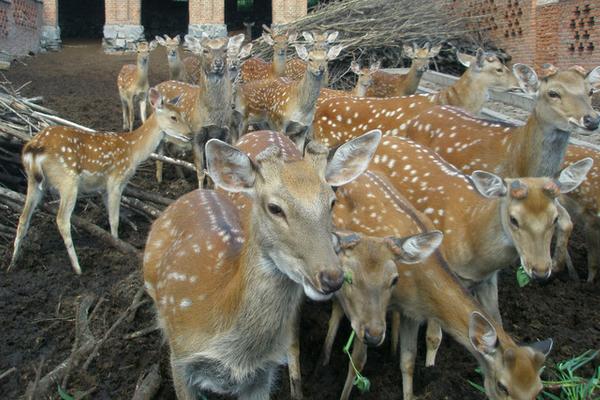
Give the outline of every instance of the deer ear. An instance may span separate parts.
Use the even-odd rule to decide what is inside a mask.
[[[294,47],[298,56],[301,60],[308,61],[308,52],[305,46],[300,44],[294,44]]]
[[[597,66],[587,74],[586,79],[586,80],[592,87],[597,88],[595,89],[600,88],[600,66]]]
[[[337,230],[333,232],[333,239],[334,247],[336,254],[340,254],[344,250],[353,248],[360,243],[361,237],[358,233],[342,230]]]
[[[428,257],[438,248],[442,241],[443,235],[440,231],[432,231],[403,238],[386,238],[386,242],[390,248],[397,256],[397,261],[407,264],[419,263]]]
[[[150,103],[151,106],[155,109],[162,109],[164,105],[164,100],[161,94],[155,87],[149,89],[148,94],[148,99]]]
[[[471,313],[469,324],[469,339],[474,349],[484,356],[489,357],[493,356],[498,347],[498,342],[496,330],[489,320],[480,313],[476,311]]]
[[[149,44],[149,51],[150,51],[154,50],[157,46],[157,42],[156,40],[152,40]]]
[[[475,64],[478,69],[482,69],[484,65],[485,59],[485,53],[483,49],[482,48],[478,48],[478,49],[475,56]]]
[[[469,68],[476,58],[468,54],[460,52],[457,52],[457,58],[460,63],[467,68]]]
[[[553,347],[553,339],[549,338],[549,339],[528,344],[526,345],[535,351],[542,354],[546,358],[550,353]]]
[[[352,72],[358,75],[359,73],[360,75],[360,67],[358,63],[354,60],[351,63],[351,64],[350,68]]]
[[[540,85],[538,77],[534,69],[527,65],[519,63],[515,63],[512,68],[513,73],[517,79],[520,87],[525,93],[534,95],[537,94]]]
[[[212,178],[215,184],[230,192],[252,192],[256,179],[256,169],[250,158],[244,153],[230,145],[217,139],[211,139],[206,143],[205,148],[208,175]]]
[[[166,42],[165,39],[157,35],[156,37],[155,35],[155,39],[157,43],[163,46],[166,46]]]
[[[307,42],[311,44],[314,43],[314,37],[312,33],[307,31],[303,31],[302,34],[302,35]]]
[[[576,189],[585,179],[587,174],[593,165],[593,160],[590,158],[585,158],[568,166],[561,171],[557,180],[558,185],[561,193],[567,193]]]
[[[270,34],[266,32],[262,32],[262,37],[265,42],[270,46],[273,46],[275,43],[271,35]]]
[[[238,55],[238,58],[243,59],[248,57],[252,54],[251,53],[253,47],[253,43],[248,43],[242,47]]]
[[[403,52],[405,57],[409,58],[413,58],[414,56],[414,51],[412,46],[409,46],[405,44],[403,46]]]
[[[366,170],[370,161],[374,154],[381,139],[382,134],[380,130],[373,130],[349,141],[338,148],[332,158],[327,165],[325,175],[325,180],[332,186],[341,186],[355,179]]]
[[[440,52],[442,47],[442,45],[437,45],[430,49],[428,56],[429,58],[433,58],[437,56]]]
[[[338,44],[330,48],[327,53],[327,58],[329,61],[333,60],[338,57],[340,53],[343,49],[344,48],[342,45]]]
[[[176,43],[178,45],[180,44],[181,40],[179,33],[178,35],[176,35],[173,39]]]
[[[479,193],[485,197],[489,198],[504,197],[507,193],[507,186],[501,177],[491,173],[484,171],[478,171],[473,172],[471,176],[471,180],[473,184]]]
[[[380,69],[381,64],[381,60],[377,60],[375,63],[371,64],[369,70],[371,71],[369,72],[374,72]]]
[[[288,43],[294,43],[297,39],[298,35],[297,32],[293,32],[288,35]]]
[[[339,33],[338,31],[334,31],[330,33],[329,33],[326,40],[328,44],[333,44],[338,37]]]
[[[239,48],[242,44],[245,39],[245,34],[241,33],[239,34],[234,36],[230,38],[229,38],[227,46],[228,50],[230,48]]]

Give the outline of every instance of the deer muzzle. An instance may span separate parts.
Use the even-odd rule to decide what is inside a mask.
[[[591,115],[585,115],[582,119],[583,126],[587,129],[591,131],[598,129],[598,128],[600,124],[600,115],[595,116],[595,117]]]
[[[321,291],[325,294],[330,294],[337,291],[342,287],[344,280],[344,276],[343,272],[341,268],[335,268],[337,269],[326,270],[320,271],[317,276],[319,284]]]

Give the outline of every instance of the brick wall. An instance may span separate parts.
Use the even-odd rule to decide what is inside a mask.
[[[272,20],[273,24],[283,24],[291,22],[307,14],[307,0],[272,0]]]
[[[40,38],[43,21],[43,8],[41,2],[34,0],[14,0],[10,3],[0,2],[0,51],[10,54],[12,56],[20,56],[25,55],[30,52],[37,52],[40,48]]]
[[[224,24],[225,6],[225,0],[189,0],[189,24]]]
[[[105,0],[105,25],[139,25],[141,20],[141,0]]]

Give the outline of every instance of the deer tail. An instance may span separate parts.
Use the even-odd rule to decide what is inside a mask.
[[[42,164],[46,157],[45,150],[43,146],[38,145],[34,143],[29,143],[24,147],[22,155],[23,163],[24,167],[29,179],[34,178],[41,190],[44,179]]]

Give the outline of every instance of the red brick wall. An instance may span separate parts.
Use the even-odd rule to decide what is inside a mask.
[[[0,2],[0,51],[16,56],[24,55],[31,51],[38,52],[40,47],[40,39],[41,29],[43,22],[42,2],[31,0],[14,0],[10,3]]]
[[[141,22],[141,0],[105,0],[105,25],[139,25]]]
[[[561,1],[559,20],[557,55],[556,65],[561,67],[567,65],[578,64],[588,68],[600,65],[600,2],[597,0],[579,1],[581,0],[571,0],[567,1]],[[585,6],[589,4],[589,8]]]
[[[225,0],[189,0],[189,24],[224,24],[225,4]]]

